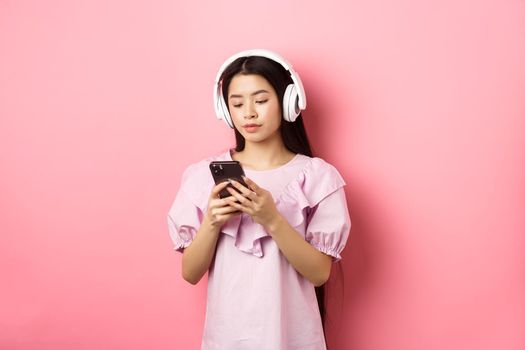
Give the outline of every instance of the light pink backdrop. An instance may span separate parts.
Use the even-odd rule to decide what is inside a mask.
[[[234,145],[231,130],[214,118],[211,92],[216,70],[225,58],[238,50],[260,47],[276,50],[291,60],[303,79],[310,103],[304,117],[316,153],[336,166],[348,182],[347,193],[353,225],[349,245],[343,254],[344,296],[339,279],[329,284],[330,308],[329,340],[333,350],[525,349],[525,2],[516,0],[445,1],[222,1],[17,1],[1,0],[0,9],[0,349],[198,349],[204,320],[206,280],[193,287],[180,278],[180,255],[174,252],[167,231],[166,215],[178,187],[182,170],[190,163]]]

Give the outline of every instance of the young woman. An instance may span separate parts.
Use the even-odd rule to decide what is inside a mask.
[[[235,130],[236,147],[190,165],[183,174],[180,188],[168,214],[169,231],[176,250],[182,252],[182,277],[194,285],[208,272],[208,288],[205,325],[201,349],[308,350],[326,350],[321,314],[324,310],[322,300],[322,286],[330,276],[332,262],[339,260],[349,234],[351,224],[343,189],[345,182],[336,169],[321,158],[313,157],[302,120],[301,111],[307,104],[300,78],[285,59],[269,50],[248,50],[234,55],[223,64],[217,76],[214,94],[218,118],[223,119]],[[229,184],[237,189],[227,188],[231,196],[221,199],[218,195],[229,183],[215,184],[209,169],[210,162],[216,160],[238,160],[244,169],[246,187],[235,181]]]

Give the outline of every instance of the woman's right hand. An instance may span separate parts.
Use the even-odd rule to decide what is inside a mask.
[[[241,212],[237,209],[229,205],[230,200],[231,201],[236,199],[232,196],[223,199],[219,198],[219,192],[227,186],[229,182],[222,182],[217,185],[213,187],[208,202],[208,207],[205,214],[205,218],[212,227],[220,228],[227,220],[236,215],[239,215]]]
[[[194,239],[191,244],[184,249],[184,253],[182,259],[182,275],[184,279],[192,284],[196,284],[208,270],[215,253],[221,227],[229,218],[242,213],[228,203],[236,199],[232,196],[223,199],[219,198],[219,192],[225,188],[229,183],[225,182],[215,186],[212,190],[208,200],[208,207],[204,214],[203,221],[198,230]]]

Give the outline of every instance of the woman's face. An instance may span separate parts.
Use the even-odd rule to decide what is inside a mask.
[[[231,80],[228,91],[228,106],[234,125],[247,142],[259,142],[267,140],[272,137],[280,137],[279,129],[281,122],[281,114],[278,97],[272,86],[264,77],[254,74],[245,75],[241,74],[237,74]]]

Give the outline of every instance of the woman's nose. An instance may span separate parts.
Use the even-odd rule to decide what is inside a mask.
[[[255,108],[253,106],[247,105],[245,109],[243,114],[245,119],[250,119],[256,117],[256,115]]]

